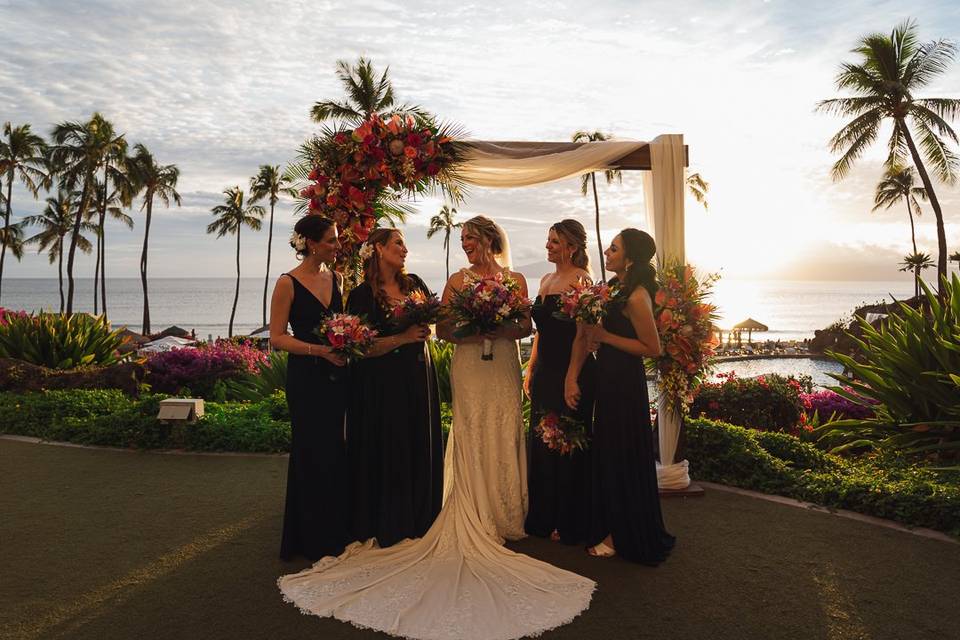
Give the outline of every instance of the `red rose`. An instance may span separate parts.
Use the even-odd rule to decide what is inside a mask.
[[[421,137],[414,133],[409,133],[406,140],[407,145],[414,146],[419,146],[422,142]]]
[[[338,145],[344,145],[347,141],[347,136],[342,132],[334,135],[334,143]]]
[[[404,153],[406,157],[410,158],[414,158],[419,154],[416,148],[410,146],[404,147]]]

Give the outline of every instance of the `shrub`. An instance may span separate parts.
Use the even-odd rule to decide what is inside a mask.
[[[834,387],[833,391],[857,404],[866,405],[872,401],[873,416],[854,417],[831,421],[816,430],[821,442],[836,452],[852,449],[875,449],[941,457],[955,457],[960,449],[960,347],[960,280],[955,273],[950,281],[944,281],[944,296],[942,300],[923,283],[926,308],[914,309],[901,303],[898,313],[890,314],[877,329],[859,318],[862,338],[854,338],[861,352],[857,360],[835,352],[827,353],[853,373],[855,381],[833,376],[851,388]]]
[[[286,388],[288,356],[285,351],[272,351],[265,360],[257,364],[257,370],[253,372],[243,372],[233,379],[228,380],[225,385],[227,398],[233,400],[258,401],[269,397]]]
[[[111,330],[110,325],[105,318],[81,313],[70,316],[43,312],[33,315],[4,312],[3,320],[0,324],[0,357],[16,359],[52,369],[70,369],[87,365],[112,365],[127,358],[117,350],[127,339],[121,335],[121,330]]]
[[[700,385],[690,408],[690,417],[703,417],[760,430],[785,431],[796,434],[805,420],[800,395],[802,390],[812,384],[807,375],[800,378],[782,376],[775,374],[762,375],[755,378],[739,378],[733,372],[718,375],[722,382],[710,382]]]
[[[441,403],[452,403],[452,397],[450,383],[450,368],[455,347],[454,343],[438,340],[428,340],[428,344],[433,362],[437,373],[439,394]]]
[[[174,394],[189,390],[191,394],[210,400],[225,400],[227,390],[223,381],[240,377],[247,373],[256,372],[260,364],[266,361],[267,355],[248,342],[239,344],[226,340],[219,340],[211,344],[204,343],[196,348],[173,349],[169,351],[152,354],[148,359],[146,381],[153,391]]]
[[[800,398],[808,418],[812,419],[816,415],[821,423],[831,420],[848,419],[863,419],[873,417],[874,413],[869,404],[876,404],[870,399],[862,398],[860,403],[854,402],[832,390],[825,389],[811,393],[802,393]]]
[[[787,434],[766,433],[703,419],[687,421],[687,456],[691,464],[691,475],[700,479],[785,496],[834,508],[840,508],[898,521],[907,525],[929,527],[960,536],[960,486],[943,475],[897,458],[869,457],[853,460],[822,452],[812,445]]]

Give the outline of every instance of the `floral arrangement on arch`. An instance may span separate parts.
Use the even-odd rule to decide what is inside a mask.
[[[454,141],[456,134],[449,125],[441,126],[422,116],[394,114],[387,116],[373,114],[354,129],[328,129],[309,146],[311,169],[307,177],[309,184],[300,190],[300,196],[306,200],[308,213],[323,215],[337,223],[342,248],[337,266],[350,267],[355,260],[359,249],[384,213],[386,203],[395,203],[399,197],[421,194],[438,186],[456,196],[458,192],[455,170],[462,156],[461,146]]]
[[[719,343],[713,332],[713,324],[717,317],[716,306],[708,302],[714,283],[720,276],[710,275],[699,279],[691,266],[674,262],[669,262],[658,271],[659,288],[654,299],[654,313],[662,347],[662,354],[651,361],[659,375],[658,386],[661,394],[665,396],[668,406],[679,415],[685,415],[694,395],[694,391],[709,370],[711,357]]]

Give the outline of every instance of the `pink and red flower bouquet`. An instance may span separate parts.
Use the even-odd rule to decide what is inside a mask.
[[[321,344],[331,347],[332,351],[348,358],[362,358],[372,345],[377,335],[377,331],[368,326],[360,316],[342,313],[335,313],[330,316],[315,329],[315,333],[321,340]]]
[[[560,294],[559,310],[554,315],[560,319],[571,320],[591,324],[598,324],[606,314],[606,306],[617,294],[619,289],[604,282],[593,284],[582,280],[567,291]]]
[[[440,316],[442,307],[439,298],[434,294],[427,294],[420,290],[415,290],[408,295],[399,303],[394,306],[391,311],[391,321],[402,330],[415,325],[431,325],[436,323]]]
[[[535,428],[535,433],[540,437],[542,442],[552,451],[556,451],[561,455],[570,455],[577,450],[585,450],[589,444],[589,437],[584,423],[569,415],[560,415],[554,412],[548,412],[542,416]]]
[[[466,283],[460,291],[455,291],[451,297],[447,311],[454,325],[454,336],[461,338],[489,333],[508,323],[519,323],[531,309],[531,302],[520,293],[519,283],[511,277],[498,272],[495,276]],[[485,361],[492,359],[492,343],[484,339],[482,357]]]

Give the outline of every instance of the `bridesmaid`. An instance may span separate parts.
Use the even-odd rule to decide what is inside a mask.
[[[346,407],[347,379],[344,359],[319,342],[312,330],[329,314],[342,311],[342,276],[326,266],[334,261],[340,247],[334,222],[317,215],[307,215],[295,224],[291,245],[302,260],[300,265],[277,279],[271,303],[270,340],[273,347],[289,353],[286,392],[292,427],[286,498],[280,555],[285,561],[300,555],[314,561],[326,556],[340,555],[349,539],[342,488],[345,465],[344,420]],[[287,333],[288,321],[293,330],[292,336]]]
[[[637,229],[624,229],[605,250],[606,268],[617,275],[613,280],[621,286],[621,294],[609,303],[607,313],[601,325],[579,327],[570,370],[565,381],[565,398],[570,407],[584,401],[575,375],[588,352],[598,347],[598,369],[594,421],[591,516],[588,538],[589,554],[604,557],[618,554],[629,560],[654,566],[665,560],[676,541],[665,529],[661,511],[653,451],[652,431],[643,357],[660,355],[661,349],[653,313],[652,301],[656,292],[655,270],[651,263],[656,251],[653,238]]]
[[[547,448],[535,431],[535,427],[545,413],[570,414],[564,402],[564,380],[571,362],[571,353],[577,331],[575,323],[558,319],[553,315],[559,308],[560,295],[582,280],[590,281],[589,260],[586,251],[586,232],[578,221],[567,219],[550,226],[546,247],[548,260],[555,265],[555,271],[543,277],[532,314],[537,327],[523,388],[531,400],[531,410],[528,449],[529,460],[528,469],[529,510],[525,522],[526,533],[571,544],[583,543],[587,537],[589,506],[589,451],[579,451],[563,456]],[[596,363],[592,354],[587,354],[579,372],[579,384],[585,393],[573,415],[587,426],[589,434],[593,408],[592,394]]]
[[[431,334],[428,326],[412,326],[400,332],[390,321],[390,309],[415,289],[432,296],[420,277],[403,272],[407,251],[401,231],[382,227],[373,231],[362,248],[364,281],[350,292],[347,311],[364,317],[380,332],[375,344],[364,359],[351,365],[352,390],[347,423],[347,451],[353,490],[351,521],[354,540],[375,538],[382,548],[404,539],[421,537],[430,527],[441,508],[443,483],[443,454],[439,402],[436,374],[425,343]]]

